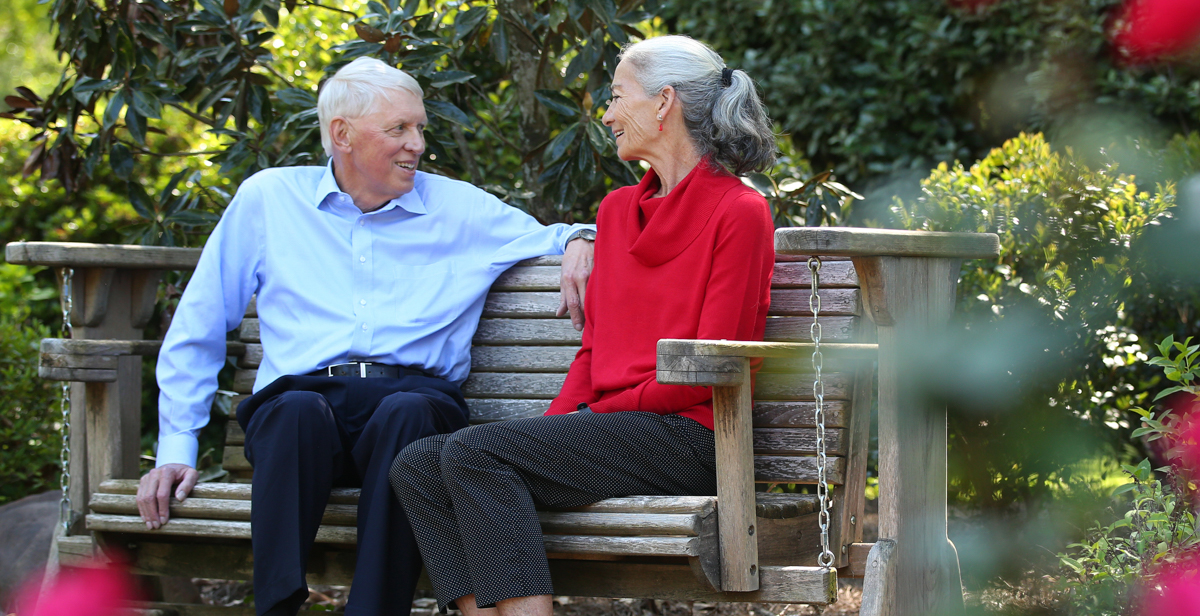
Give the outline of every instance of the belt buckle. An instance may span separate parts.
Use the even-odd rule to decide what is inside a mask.
[[[333,377],[332,369],[336,367],[340,369],[340,367],[356,365],[359,367],[359,378],[367,378],[367,367],[373,363],[369,362],[347,362],[345,363],[335,364],[327,366],[326,371],[327,377]]]

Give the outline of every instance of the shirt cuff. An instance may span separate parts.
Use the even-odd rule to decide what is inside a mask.
[[[596,225],[591,225],[576,224],[571,226],[572,230],[563,242],[562,249],[565,253],[565,246],[571,241],[578,238],[586,231],[591,231],[591,234],[594,238],[596,231]]]
[[[182,464],[195,468],[197,463],[198,447],[198,441],[197,436],[189,432],[160,436],[156,457],[156,468],[164,465],[173,463]]]

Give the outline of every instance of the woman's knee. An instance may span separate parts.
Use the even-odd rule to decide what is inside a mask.
[[[440,455],[446,439],[446,435],[436,435],[417,440],[405,447],[394,460],[389,472],[389,479],[394,491],[399,495],[426,480],[440,480]]]

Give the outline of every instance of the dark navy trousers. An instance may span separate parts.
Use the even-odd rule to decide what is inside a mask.
[[[380,378],[283,376],[240,404],[236,416],[246,435],[245,455],[254,468],[251,517],[255,600],[257,615],[294,615],[307,598],[306,565],[332,487],[361,487],[357,518],[358,546],[355,574],[345,613],[368,616],[387,614],[407,616],[422,563],[407,518],[391,493],[387,474],[394,458],[409,443],[428,436],[453,432],[467,426],[468,410],[458,386],[442,379],[415,375],[394,379]]]

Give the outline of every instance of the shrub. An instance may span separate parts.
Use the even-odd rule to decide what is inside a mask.
[[[1118,65],[1107,39],[1109,15],[1121,0],[1005,0],[997,3],[917,0],[686,0],[671,0],[660,11],[669,30],[710,41],[732,66],[747,70],[760,84],[772,114],[819,170],[833,169],[849,185],[865,190],[870,179],[908,170],[922,173],[938,161],[974,160],[1019,130],[1045,130],[1086,142],[1098,134],[1109,135],[1158,125],[1173,133],[1195,129],[1198,65],[1159,65],[1133,69]]]
[[[1153,194],[1138,189],[1132,176],[1121,174],[1114,162],[1092,169],[1070,151],[1055,153],[1040,134],[1021,134],[971,166],[941,164],[921,184],[921,197],[910,201],[897,200],[892,210],[901,226],[909,229],[998,233],[1001,247],[1000,260],[968,260],[963,263],[959,293],[959,315],[972,343],[957,350],[963,365],[948,365],[945,380],[958,382],[959,388],[945,390],[951,406],[952,490],[961,498],[985,505],[1003,505],[1072,481],[1072,464],[1093,451],[1094,439],[1106,440],[1115,451],[1130,426],[1120,410],[1144,402],[1156,379],[1133,367],[1143,358],[1137,322],[1124,308],[1126,302],[1137,302],[1146,285],[1132,247],[1144,230],[1163,221],[1174,203],[1174,184],[1163,184]]]
[[[1129,509],[1110,524],[1094,526],[1083,541],[1069,546],[1071,552],[1058,555],[1065,572],[1060,582],[1069,599],[1071,615],[1106,616],[1130,613],[1135,604],[1161,582],[1160,577],[1171,576],[1178,565],[1188,566],[1200,537],[1195,514],[1190,506],[1197,493],[1195,478],[1200,468],[1195,467],[1197,444],[1194,431],[1198,417],[1177,416],[1166,411],[1156,414],[1139,407],[1133,409],[1145,423],[1133,433],[1150,441],[1165,439],[1173,446],[1166,452],[1171,465],[1152,470],[1149,457],[1135,466],[1124,465],[1124,471],[1132,481],[1114,490],[1113,496],[1130,495]],[[1200,346],[1190,345],[1191,339],[1179,344],[1169,337],[1158,345],[1160,356],[1150,360],[1149,364],[1163,368],[1166,378],[1180,384],[1160,391],[1156,400],[1176,392],[1184,392],[1195,397],[1199,391],[1195,385]]]
[[[58,389],[55,384],[37,378],[39,339],[51,336],[48,328],[29,319],[27,310],[23,308],[14,311],[0,311],[0,401],[3,405],[0,415],[0,476],[6,478],[0,484],[0,505],[29,495],[58,487],[58,464],[61,441],[58,422]]]

